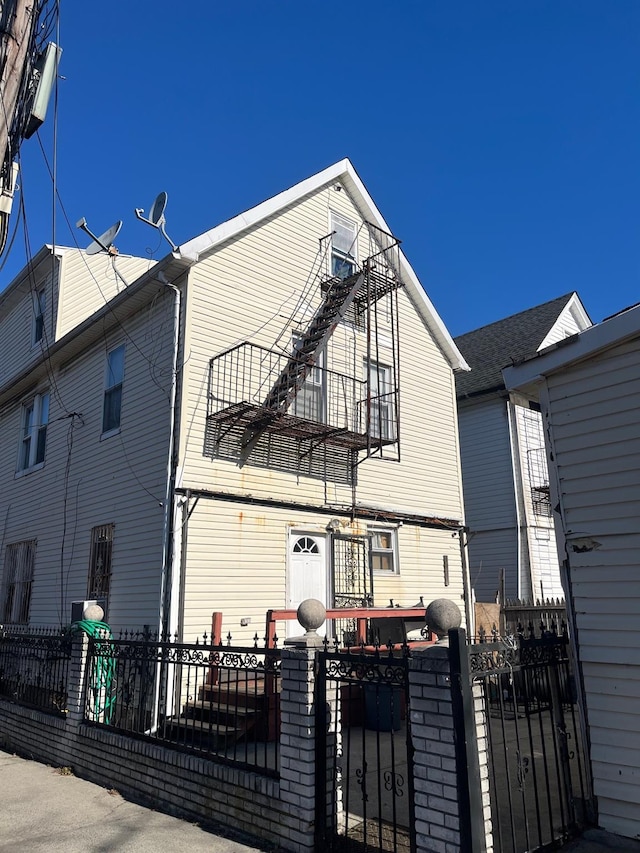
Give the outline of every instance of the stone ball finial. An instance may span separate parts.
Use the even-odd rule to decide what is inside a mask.
[[[298,621],[307,633],[315,632],[326,620],[326,609],[322,602],[316,599],[306,599],[301,603],[297,609],[297,615]]]
[[[433,600],[426,609],[426,622],[430,630],[434,632],[438,637],[438,642],[442,643],[448,640],[448,630],[460,627],[462,620],[462,616],[460,608],[452,601],[445,598]]]
[[[100,605],[96,604],[91,604],[86,607],[83,611],[82,618],[86,621],[92,621],[101,622],[104,617],[104,610]]]

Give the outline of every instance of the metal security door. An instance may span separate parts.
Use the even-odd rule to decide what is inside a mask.
[[[371,537],[366,535],[352,536],[333,534],[331,538],[331,571],[333,608],[367,607],[373,605],[373,584],[371,560]],[[334,620],[334,635],[340,645],[347,646],[355,644],[356,630],[355,619]]]

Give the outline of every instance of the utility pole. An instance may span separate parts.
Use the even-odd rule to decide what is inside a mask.
[[[13,165],[13,158],[17,150],[19,142],[16,138],[15,118],[24,77],[29,65],[29,55],[34,41],[34,29],[38,14],[38,0],[9,0],[2,4],[0,41],[1,45],[0,52],[0,253],[4,247],[8,231],[8,221],[12,203],[16,171]]]

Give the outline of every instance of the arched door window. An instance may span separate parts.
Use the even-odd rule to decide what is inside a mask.
[[[298,538],[293,547],[293,553],[298,554],[319,554],[320,552],[317,542],[311,537],[304,536],[299,538]]]

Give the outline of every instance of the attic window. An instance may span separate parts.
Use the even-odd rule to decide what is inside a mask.
[[[356,245],[357,231],[355,222],[339,214],[331,212],[331,221],[332,242],[331,253],[331,275],[341,278],[346,278],[355,272],[356,258]]]

